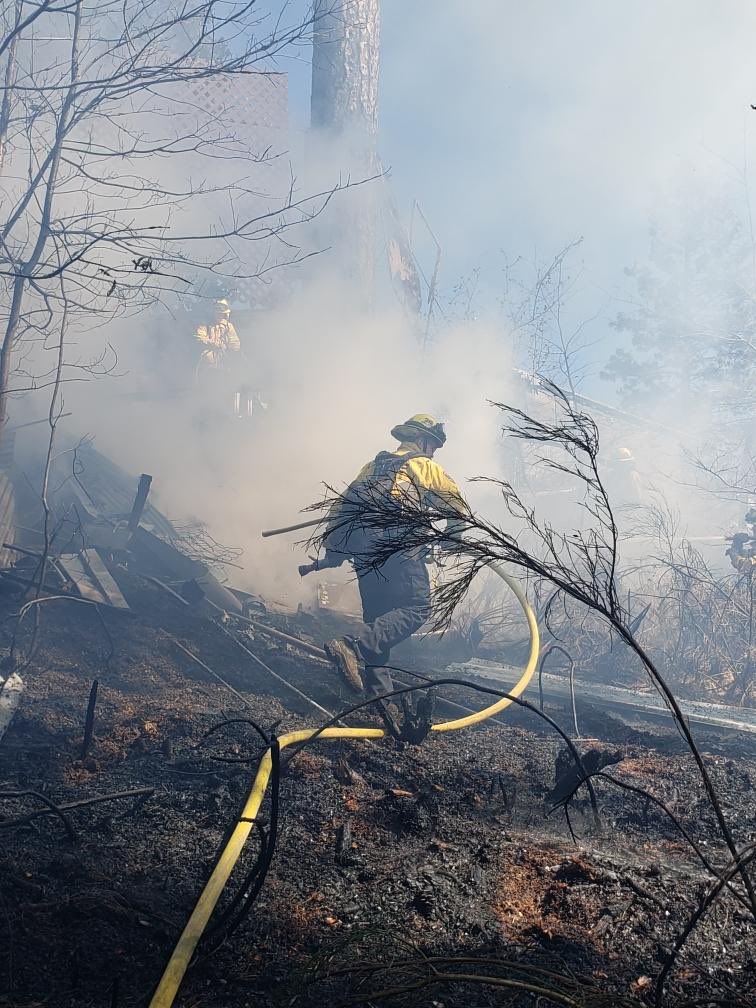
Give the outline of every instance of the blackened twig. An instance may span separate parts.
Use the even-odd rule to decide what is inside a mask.
[[[271,798],[269,831],[267,837],[259,823],[255,824],[261,832],[261,845],[255,864],[227,909],[213,929],[207,932],[215,939],[220,935],[221,942],[233,932],[243,921],[248,914],[262,888],[268,873],[276,847],[280,804],[280,780],[281,776],[280,747],[278,739],[274,737],[270,745],[271,761]]]
[[[47,808],[12,819],[0,820],[0,828],[11,825],[30,821],[36,817],[50,813],[56,814],[63,824],[70,839],[74,842],[78,842],[78,837],[70,821],[63,811],[67,806],[59,806],[41,792],[33,790],[23,790],[19,791],[6,791],[0,792],[0,798],[10,798],[33,797],[42,802]]]
[[[657,980],[655,996],[655,1008],[661,1008],[663,1000],[665,981],[675,962],[678,955],[692,932],[714,901],[718,898],[722,891],[736,875],[746,873],[748,867],[756,858],[756,843],[751,843],[741,849],[726,867],[717,882],[702,899],[698,907],[677,939],[665,962]]]
[[[552,644],[544,651],[539,668],[539,697],[540,709],[543,710],[543,697],[542,678],[544,666],[547,658],[552,652],[557,651],[565,656],[569,663],[569,676],[570,692],[573,720],[576,737],[580,738],[576,709],[574,682],[574,668],[575,662],[571,655],[560,644]]]
[[[143,796],[148,797],[154,793],[154,788],[145,787],[107,794],[54,806],[45,796],[33,791],[25,792],[0,792],[0,797],[20,796],[25,794],[34,795],[47,804],[48,808],[36,810],[25,815],[17,816],[0,821],[0,828],[6,828],[25,824],[50,813],[60,814],[77,809],[115,800]]]

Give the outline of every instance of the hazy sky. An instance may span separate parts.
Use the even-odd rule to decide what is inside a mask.
[[[546,2],[385,0],[383,30],[382,149],[403,195],[415,191],[444,235],[446,248],[458,247],[460,259],[471,263],[502,244],[512,251],[551,247],[583,233],[587,257],[600,272],[620,251],[643,245],[649,209],[675,181],[692,172],[711,172],[719,155],[741,160],[744,130],[754,133],[750,101],[756,102],[756,70],[752,56],[756,32],[756,6],[748,0],[737,2],[618,2]]]
[[[443,282],[448,288],[459,275],[483,264],[492,291],[498,283],[501,253],[546,256],[582,234],[585,269],[581,293],[587,309],[626,289],[622,268],[646,254],[649,216],[676,190],[692,183],[714,188],[736,180],[747,147],[755,164],[756,113],[748,106],[756,100],[756,5],[749,0],[634,0],[633,4],[616,0],[527,0],[383,0],[380,143],[383,162],[391,168],[395,193],[403,212],[418,198],[445,248]],[[301,125],[307,122],[309,94],[308,52],[302,51],[303,62],[282,61],[291,74],[293,119]]]
[[[584,232],[587,242],[643,231],[649,206],[662,186],[691,171],[710,171],[717,155],[741,158],[744,130],[756,114],[748,107],[756,98],[756,66],[752,55],[756,34],[756,5],[747,0],[636,0],[632,3],[594,0],[508,2],[503,0],[384,0],[382,24],[381,109],[381,153],[392,169],[398,194],[405,202],[415,195],[424,202],[450,250],[456,245],[460,260],[504,241],[539,246]],[[294,115],[300,124],[307,114],[308,68],[290,66]]]

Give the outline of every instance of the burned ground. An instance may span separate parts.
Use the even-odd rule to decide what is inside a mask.
[[[504,724],[430,737],[420,747],[401,747],[392,742],[318,742],[297,754],[282,777],[280,831],[271,869],[258,900],[230,936],[204,942],[175,1003],[185,1007],[328,1005],[416,981],[422,956],[507,960],[577,977],[584,997],[643,1003],[673,941],[710,881],[670,821],[648,801],[598,782],[603,828],[598,834],[584,802],[571,812],[574,841],[562,813],[548,813],[559,741],[531,716],[519,712]],[[45,807],[34,797],[4,798],[0,978],[2,1003],[10,1008],[145,1005],[247,793],[262,744],[248,724],[229,724],[202,743],[205,732],[227,719],[250,717],[266,727],[311,725],[317,722],[216,626],[154,588],[126,577],[123,583],[133,613],[103,612],[103,624],[88,607],[60,601],[44,605],[38,654],[24,673],[28,693],[0,748],[3,792],[41,791],[58,806],[147,787],[152,792],[66,810],[75,838],[52,812],[17,821]],[[718,864],[726,861],[692,761],[671,729],[640,732],[587,707],[581,711],[582,729],[624,756],[611,775],[662,798]],[[667,1003],[680,1005],[699,999],[746,1003],[756,984],[753,922],[737,901],[727,896],[701,922],[671,976]],[[731,824],[741,840],[752,834],[756,767],[752,740],[731,736],[702,743]],[[245,646],[331,710],[345,705],[325,667],[258,634],[244,637]],[[389,995],[386,1003],[426,1005],[530,1003],[532,996],[471,980]],[[81,760],[84,714],[93,678],[100,682],[93,745]],[[262,617],[319,642],[329,634],[312,617]],[[227,903],[253,865],[257,841],[253,834],[223,902]],[[242,693],[243,702],[189,659],[176,642],[191,650]],[[492,966],[455,964],[456,971],[487,977],[498,975]],[[3,616],[17,611],[18,595],[2,597]],[[480,707],[483,698],[458,693],[459,701]],[[384,965],[385,972],[367,973],[364,965]]]

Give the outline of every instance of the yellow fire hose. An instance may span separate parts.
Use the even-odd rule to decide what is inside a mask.
[[[261,761],[249,795],[237,824],[223,850],[175,947],[150,1004],[150,1008],[171,1008],[194,952],[248,838],[264,798],[272,768],[271,751],[267,750]],[[537,621],[520,585],[497,563],[490,567],[505,581],[519,602],[527,619],[530,635],[530,652],[522,675],[509,694],[483,710],[458,719],[433,725],[430,730],[437,732],[453,731],[481,723],[503,710],[524,692],[532,677],[536,667],[540,645]],[[385,730],[378,728],[329,727],[319,732],[315,729],[305,729],[284,734],[277,739],[281,750],[293,744],[306,741],[317,733],[320,739],[377,739],[385,736]]]

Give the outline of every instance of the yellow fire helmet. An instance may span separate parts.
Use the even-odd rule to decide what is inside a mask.
[[[634,462],[635,461],[634,457],[632,453],[627,447],[622,446],[617,449],[617,460],[620,461]]]
[[[215,306],[218,313],[227,317],[230,315],[230,305],[227,299],[223,298],[220,298],[215,301]]]
[[[411,417],[405,422],[394,427],[390,435],[401,442],[414,442],[421,438],[427,438],[433,441],[441,448],[446,442],[446,435],[443,424],[435,419],[432,415],[420,413]]]

